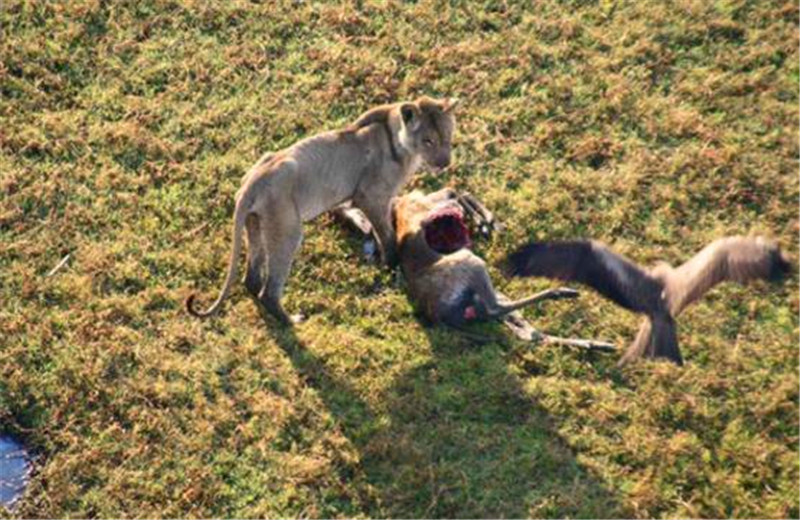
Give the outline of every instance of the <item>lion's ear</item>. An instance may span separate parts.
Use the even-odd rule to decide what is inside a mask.
[[[401,117],[404,125],[409,131],[414,132],[419,128],[420,122],[419,109],[414,103],[404,103],[400,108]]]

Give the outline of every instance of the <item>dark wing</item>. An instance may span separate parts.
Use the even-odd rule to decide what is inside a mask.
[[[623,307],[637,312],[647,312],[657,307],[663,285],[631,261],[613,252],[603,245],[594,241],[572,241],[531,243],[509,256],[507,262],[509,274],[513,276],[535,276],[583,283],[593,288],[606,297]]]
[[[744,284],[754,279],[776,280],[789,271],[791,265],[781,253],[777,244],[761,237],[746,237],[736,236],[718,239],[707,246],[692,258],[671,273],[667,282],[667,293],[672,314],[676,316],[687,306],[700,298],[717,284],[728,281]]]

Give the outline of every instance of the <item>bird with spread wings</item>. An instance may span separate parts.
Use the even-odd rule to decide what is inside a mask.
[[[717,284],[728,281],[742,284],[758,279],[777,281],[790,270],[790,263],[775,242],[761,237],[730,236],[715,240],[682,265],[674,268],[663,262],[648,271],[599,242],[587,240],[540,242],[530,243],[510,255],[507,261],[508,273],[513,276],[537,276],[586,284],[622,307],[646,315],[635,339],[621,359],[620,365],[641,357],[659,357],[666,358],[680,365],[683,361],[678,345],[675,319],[688,306],[702,297]]]

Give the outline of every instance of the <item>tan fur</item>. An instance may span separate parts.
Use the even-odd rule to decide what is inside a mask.
[[[394,206],[395,222],[399,247],[400,263],[412,297],[419,305],[426,317],[434,323],[443,321],[451,325],[459,325],[464,318],[463,305],[472,306],[477,312],[477,319],[500,318],[515,310],[542,300],[576,296],[572,290],[559,289],[547,291],[511,303],[495,292],[488,274],[485,262],[465,247],[451,254],[441,254],[429,247],[424,237],[423,222],[431,211],[444,205],[451,205],[460,210],[456,192],[451,189],[444,189],[428,195],[416,191],[397,199]],[[474,300],[463,302],[465,292],[474,293]]]
[[[196,311],[193,306],[194,294],[187,299],[187,310],[194,316],[205,317],[217,312],[235,280],[243,233],[246,229],[248,240],[248,266],[245,284],[249,292],[263,304],[266,310],[284,322],[290,320],[279,303],[295,254],[302,240],[302,223],[348,200],[364,212],[374,226],[385,263],[392,265],[395,257],[395,236],[390,220],[390,205],[393,197],[423,162],[440,169],[450,164],[451,140],[455,122],[451,113],[456,101],[423,97],[413,102],[386,105],[367,111],[350,127],[309,137],[284,150],[263,156],[244,177],[242,186],[237,193],[232,240],[233,244],[226,278],[219,297],[206,312]]]
[[[550,289],[512,303],[501,294],[494,291],[483,261],[466,248],[447,254],[440,254],[429,246],[424,236],[424,221],[430,217],[432,211],[454,210],[476,222],[482,233],[487,234],[499,228],[491,212],[474,197],[466,193],[459,194],[449,188],[427,195],[416,191],[395,200],[393,212],[398,241],[401,266],[409,287],[409,291],[424,316],[432,323],[443,323],[461,330],[468,337],[483,341],[489,339],[463,330],[462,325],[472,320],[500,319],[519,339],[603,351],[615,350],[613,345],[602,341],[555,337],[539,332],[528,323],[516,309],[544,300],[578,297],[577,291],[565,288]],[[358,209],[343,205],[334,212],[334,216],[361,234],[369,236],[372,230]]]

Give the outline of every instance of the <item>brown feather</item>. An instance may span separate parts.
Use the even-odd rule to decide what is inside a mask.
[[[512,275],[523,276],[537,276],[581,283],[588,285],[606,297],[623,307],[636,312],[650,313],[663,305],[661,301],[662,283],[637,265],[623,256],[613,252],[605,245],[596,241],[578,240],[531,243],[509,256],[507,261],[508,269]]]
[[[669,273],[666,278],[666,289],[670,310],[673,316],[678,316],[682,310],[703,296],[717,284],[728,281],[743,284],[753,280],[775,278],[776,272],[786,271],[785,260],[781,255],[777,244],[761,237],[752,237],[732,236],[714,241],[689,260]]]

